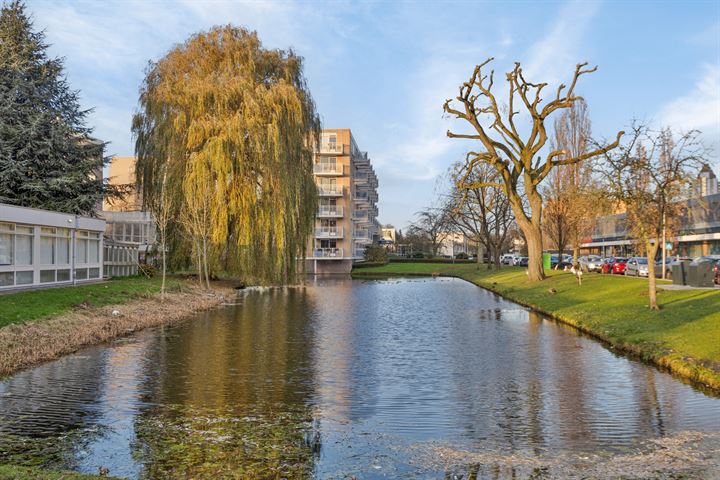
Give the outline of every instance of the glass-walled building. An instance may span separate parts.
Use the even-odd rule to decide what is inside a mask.
[[[106,223],[102,220],[57,212],[0,204],[0,290],[71,284],[101,279],[103,262],[103,233]]]

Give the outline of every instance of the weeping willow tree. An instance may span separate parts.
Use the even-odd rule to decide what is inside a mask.
[[[145,204],[151,205],[163,191],[171,200],[174,221],[168,227],[168,246],[171,264],[195,267],[204,283],[212,271],[218,269],[240,275],[250,280],[268,283],[285,282],[292,278],[297,258],[302,256],[312,227],[317,198],[312,172],[312,140],[319,138],[320,122],[303,74],[302,59],[292,51],[264,49],[256,33],[231,26],[224,26],[196,34],[155,63],[151,63],[140,91],[139,106],[132,127],[136,143],[136,176]]]

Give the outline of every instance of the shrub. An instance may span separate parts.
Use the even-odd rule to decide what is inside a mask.
[[[384,264],[388,262],[388,255],[387,251],[384,247],[376,245],[371,245],[365,248],[364,257],[365,262],[369,263],[378,264]]]
[[[455,257],[457,259],[462,259],[467,260],[469,257],[467,253],[461,252],[462,253],[458,253]]]
[[[421,259],[425,257],[423,253],[421,252],[417,252],[413,254],[412,254],[411,258]]]
[[[138,271],[140,275],[143,275],[150,278],[156,276],[156,275],[158,271],[156,267],[150,264],[146,263],[141,263],[140,262]]]

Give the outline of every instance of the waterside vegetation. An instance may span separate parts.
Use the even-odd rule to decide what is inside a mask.
[[[160,290],[160,280],[131,277],[93,285],[16,293],[0,296],[3,308],[0,312],[0,378],[12,374],[18,370],[74,352],[83,347],[104,342],[146,328],[181,321],[193,313],[215,307],[223,303],[234,291],[229,285],[214,283],[211,291],[201,290],[195,282],[174,278],[170,280],[171,289],[161,299]]]

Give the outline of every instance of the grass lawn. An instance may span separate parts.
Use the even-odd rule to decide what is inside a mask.
[[[549,278],[542,282],[528,283],[524,267],[506,267],[499,271],[488,271],[483,265],[479,270],[477,265],[391,263],[384,266],[358,269],[352,273],[357,276],[376,275],[428,275],[432,274],[457,276],[494,291],[509,299],[534,308],[580,328],[620,348],[667,367],[681,375],[711,386],[720,392],[720,290],[658,290],[659,313],[648,309],[647,279],[589,273],[583,276],[583,284],[579,286],[571,273],[554,271],[548,272]],[[550,293],[549,289],[555,289],[556,293]]]
[[[123,303],[139,297],[145,296],[159,292],[161,281],[159,277],[152,278],[140,277],[123,277],[102,283],[71,287],[62,287],[3,294],[0,294],[0,328],[10,324],[32,321],[65,313],[79,305],[98,306]],[[168,279],[167,285],[168,289],[177,288],[178,281],[174,279]]]
[[[0,465],[0,480],[27,480],[31,479],[36,480],[87,480],[104,478],[109,479],[112,477],[103,477],[92,475],[85,475],[69,472],[65,472],[53,471],[28,467],[19,467],[7,465]]]

